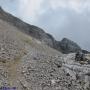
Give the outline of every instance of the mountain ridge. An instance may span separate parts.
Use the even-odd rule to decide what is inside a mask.
[[[3,7],[0,7],[0,19],[1,19],[9,23],[18,28],[19,28],[19,30],[35,38],[39,40],[43,43],[59,51],[63,53],[68,53],[80,51],[82,50],[83,51],[80,47],[79,45],[72,41],[66,38],[64,38],[60,41],[55,40],[55,38],[51,35],[48,33],[47,33],[42,29],[36,26],[28,24],[29,23],[24,22],[18,18],[6,12],[1,8]],[[68,42],[63,44],[65,45],[61,44],[64,42],[66,41]],[[67,43],[70,42],[69,44]],[[86,51],[85,49],[84,51]]]

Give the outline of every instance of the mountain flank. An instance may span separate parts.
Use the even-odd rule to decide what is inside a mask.
[[[24,22],[18,18],[13,16],[10,14],[6,12],[0,7],[0,19],[4,20],[5,21],[18,28],[19,28],[20,32],[21,30],[22,32],[27,34],[39,40],[43,43],[59,51],[63,53],[67,53],[76,52],[82,50],[79,45],[78,45],[74,42],[66,38],[65,38],[60,41],[55,40],[55,38],[51,35],[45,32],[45,31],[38,27],[33,25],[28,24]]]

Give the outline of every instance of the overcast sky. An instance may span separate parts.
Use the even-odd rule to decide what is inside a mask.
[[[81,47],[85,49],[89,49],[90,50],[90,18],[90,0],[0,0],[0,4],[3,8],[4,9],[9,12],[23,20],[31,24],[36,25],[40,27],[46,31],[47,32],[52,34],[57,40],[61,40],[64,37],[66,37],[78,43]]]

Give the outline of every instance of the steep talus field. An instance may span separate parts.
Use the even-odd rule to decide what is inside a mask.
[[[21,83],[24,83],[20,81],[23,80],[23,81],[25,80],[20,78],[23,78],[23,76],[21,76],[23,71],[22,69],[24,65],[22,64],[28,64],[28,61],[29,60],[30,61],[32,60],[31,56],[32,58],[32,55],[36,62],[38,60],[42,57],[43,60],[43,56],[47,61],[49,58],[50,57],[46,57],[50,55],[50,56],[61,55],[59,56],[63,55],[61,53],[57,51],[52,49],[46,45],[42,44],[41,43],[41,42],[23,33],[18,30],[19,29],[6,22],[2,20],[0,20],[0,86],[5,86],[3,87],[8,86],[13,87],[13,86],[17,87],[18,90],[22,90],[23,86],[22,87]],[[28,88],[31,83],[32,85],[32,83],[33,82],[29,83]],[[39,65],[39,63],[36,64]],[[29,90],[31,88],[30,86]],[[27,61],[27,57],[28,59]],[[29,56],[29,59],[28,57]]]
[[[10,60],[14,60],[17,56],[17,58],[21,56],[23,54],[24,50],[25,46],[24,48],[24,43],[22,42],[18,36],[20,32],[16,31],[17,29],[14,27],[13,27],[10,25],[1,20],[0,21],[0,60],[3,59],[1,60],[5,60],[4,61],[9,59]]]
[[[17,71],[16,70],[17,65],[20,61],[20,60],[24,54],[25,55],[27,53],[27,49],[25,47],[24,39],[22,39],[26,37],[22,34],[22,33],[18,31],[16,27],[14,27],[7,23],[1,20],[0,21],[0,68],[1,66],[0,71],[1,71],[0,74],[0,86],[5,85],[7,85],[7,82],[10,82],[8,83],[9,85],[12,80],[11,78],[16,78],[14,77]]]

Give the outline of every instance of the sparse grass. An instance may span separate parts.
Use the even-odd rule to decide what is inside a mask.
[[[32,38],[29,36],[19,31],[18,30],[17,35],[19,38],[20,40],[21,38],[21,41],[25,42],[23,43],[31,44]]]
[[[21,62],[23,56],[27,54],[27,50],[25,49],[23,49],[21,50],[22,54],[20,55],[15,57],[14,60],[7,62],[6,65],[8,72],[9,78],[9,82],[10,86],[13,86],[14,82],[17,80],[19,75],[17,70],[19,69],[19,65]]]
[[[31,39],[27,39],[29,38],[23,40],[23,41],[28,44],[31,44]]]
[[[10,87],[11,85],[11,87],[15,84],[13,83],[17,81],[15,80],[17,80],[19,75],[17,70],[18,70],[19,67],[18,67],[21,62],[22,57],[27,54],[27,52],[24,48],[22,51],[22,54],[17,56],[12,60],[3,60],[0,62],[0,66],[2,66],[7,69],[5,70],[9,72],[7,73],[8,77],[8,83]],[[3,62],[4,61],[6,62]]]
[[[4,67],[6,67],[8,72],[8,82],[11,87],[15,84],[14,83],[18,78],[18,74],[17,69],[18,71],[18,66],[21,62],[21,57],[18,57],[16,58],[10,62],[10,61],[6,63],[4,63]]]

